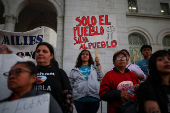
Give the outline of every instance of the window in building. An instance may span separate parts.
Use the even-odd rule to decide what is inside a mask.
[[[161,9],[161,13],[165,15],[169,15],[169,4],[167,3],[160,3]]]
[[[137,8],[137,1],[135,0],[128,0],[128,4],[129,12],[137,12],[138,11]]]
[[[139,61],[143,59],[143,55],[142,57],[140,50],[141,46],[147,44],[147,42],[145,38],[141,35],[135,34],[131,34],[128,36],[129,46],[130,58],[130,62],[133,64],[135,64]]]
[[[162,42],[163,44],[163,48],[166,50],[170,49],[170,35],[164,37]]]

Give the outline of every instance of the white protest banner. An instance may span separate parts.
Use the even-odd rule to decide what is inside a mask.
[[[9,72],[9,71],[14,64],[18,61],[27,61],[27,59],[24,59],[14,54],[0,54],[0,100],[1,100],[10,96],[11,92],[8,88],[7,85],[7,78],[4,77],[3,73],[5,72]]]
[[[42,28],[38,28],[30,31],[24,32],[12,32],[1,30],[0,31],[0,45],[4,45],[5,46],[11,51],[12,51],[12,54],[21,55],[25,57],[26,56],[30,56],[28,57],[34,58],[35,56],[35,51],[34,53],[37,43],[38,45],[38,43],[43,41],[44,33],[44,29]]]
[[[73,43],[73,48],[76,49],[84,49],[101,48],[107,48],[116,47],[117,45],[117,32],[116,23],[116,19],[115,15],[95,15],[93,16],[84,16],[80,17],[80,16],[73,19],[73,30],[74,34]]]
[[[0,104],[0,113],[49,113],[49,106],[50,100],[50,96],[47,92],[47,94],[44,94],[32,97],[20,99],[14,101],[6,102]]]

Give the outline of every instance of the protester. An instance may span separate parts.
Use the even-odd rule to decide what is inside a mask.
[[[130,70],[126,68],[127,60],[126,55],[123,51],[119,51],[115,53],[113,57],[113,63],[115,67],[111,71],[107,72],[103,78],[101,83],[100,90],[99,94],[101,99],[105,101],[107,101],[108,109],[107,108],[107,113],[116,113],[115,109],[116,110],[124,101],[130,100],[132,96],[134,96],[132,99],[135,99],[136,95],[135,97],[135,91],[137,90],[140,83],[139,79],[137,77],[133,72],[129,71]],[[134,95],[132,95],[133,94],[129,92],[133,92]]]
[[[152,54],[152,55],[149,60],[149,76],[147,81],[141,84],[138,90],[137,95],[139,103],[139,113],[170,113],[170,74],[170,57],[167,51],[165,50],[159,50]]]
[[[67,75],[64,70],[61,69],[56,66],[58,65],[54,58],[54,50],[51,44],[44,42],[40,42],[37,46],[35,56],[36,56],[37,68],[38,71],[37,76],[37,80],[35,86],[36,89],[38,90],[50,92],[61,107],[64,113],[71,113],[72,111],[73,102],[72,99],[72,89]]]
[[[146,75],[148,76],[148,71],[149,73],[148,68],[149,58],[150,58],[152,51],[152,47],[149,45],[143,45],[140,50],[142,55],[143,55],[144,59],[140,61],[139,61],[135,64],[138,65],[145,74]]]
[[[8,49],[5,45],[0,44],[0,54],[12,54],[12,51]]]
[[[100,102],[99,94],[100,82],[102,79],[104,75],[101,68],[99,56],[95,58],[96,65],[95,65],[92,57],[90,51],[86,50],[82,50],[80,54],[78,56],[76,63],[75,68],[72,69],[70,75],[69,73],[69,78],[71,85],[73,89],[73,96],[76,109],[78,113],[97,113],[97,112],[99,108],[99,100]]]
[[[145,81],[147,79],[147,75],[145,75],[143,71],[142,71],[138,65],[134,64],[130,64],[129,61],[130,56],[129,52],[125,49],[120,50],[125,53],[127,58],[127,63],[126,68],[127,68],[131,71],[135,73],[135,74],[138,78],[139,79]],[[112,71],[114,67],[115,67],[113,64]]]
[[[33,90],[33,85],[36,80],[36,67],[34,63],[30,61],[26,61],[28,62],[18,62],[13,66],[9,72],[4,73],[4,76],[8,77],[8,88],[13,92],[11,96],[5,99],[0,101],[1,102],[11,101],[24,98],[35,96],[43,94],[46,94],[46,92],[38,91],[37,92],[34,88]],[[50,95],[50,104],[49,108],[50,112],[48,113],[62,113],[62,111],[56,100]]]
[[[6,46],[2,44],[0,44],[0,54],[12,54],[14,52],[12,51]],[[21,55],[16,55],[22,58],[25,58]]]

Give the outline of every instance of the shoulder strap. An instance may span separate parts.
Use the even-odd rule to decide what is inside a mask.
[[[131,65],[132,64],[129,64],[127,68]]]

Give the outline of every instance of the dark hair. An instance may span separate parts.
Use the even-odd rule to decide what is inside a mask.
[[[50,64],[53,66],[59,67],[58,64],[59,63],[55,60],[54,55],[54,49],[52,45],[46,42],[41,42],[37,45],[36,50],[37,50],[39,46],[44,45],[48,48],[51,54],[53,54],[53,58],[50,60]]]
[[[161,109],[161,108],[165,108],[166,107],[167,109],[167,96],[165,91],[163,87],[163,81],[159,74],[159,72],[157,68],[157,59],[158,57],[169,56],[168,51],[164,50],[159,50],[154,53],[152,55],[149,60],[149,77],[148,81],[151,81],[151,83],[155,91],[155,92],[158,96],[157,95],[158,100],[161,111],[161,112],[165,111],[164,112],[167,110],[163,109],[165,110]]]
[[[126,57],[127,57],[125,53],[122,51],[117,51],[113,56],[113,62],[115,62],[117,56],[121,54],[122,54]]]
[[[150,48],[152,52],[152,47],[149,45],[143,45],[140,50],[142,52],[143,49],[146,48]]]
[[[89,59],[88,64],[89,66],[94,65],[94,62],[91,54],[90,51],[89,51],[85,49],[84,50],[83,49],[79,55],[78,55],[75,67],[78,68],[82,66],[82,61],[81,56],[84,51],[88,51],[89,53]]]
[[[37,74],[37,69],[35,65],[32,61],[27,61],[23,62],[17,62],[13,67],[16,65],[21,64],[25,65],[28,69],[30,72],[30,76],[36,74]]]
[[[120,50],[123,51],[127,53],[129,57],[130,57],[130,56],[129,52],[125,49]]]

